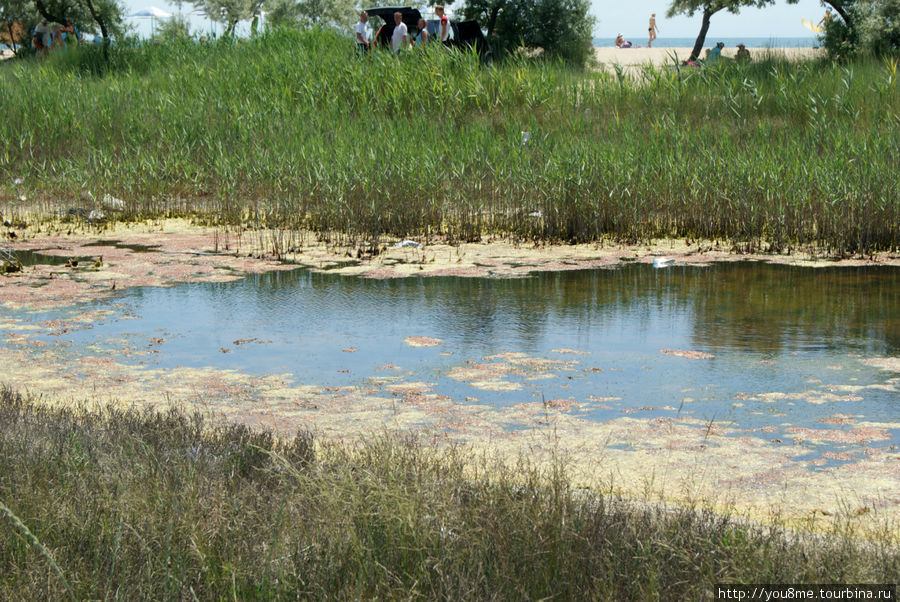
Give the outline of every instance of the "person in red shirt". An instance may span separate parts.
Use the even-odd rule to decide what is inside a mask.
[[[440,23],[438,32],[441,43],[448,45],[453,37],[452,27],[448,18],[445,13],[443,5],[438,4],[434,6],[435,14],[440,18]]]

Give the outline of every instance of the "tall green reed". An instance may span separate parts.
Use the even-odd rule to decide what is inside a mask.
[[[900,222],[896,200],[900,101],[890,90],[890,73],[881,63],[864,61],[848,67],[818,63],[791,63],[773,57],[753,64],[700,70],[651,68],[619,78],[603,72],[574,72],[557,63],[520,58],[487,68],[474,55],[435,48],[396,57],[382,51],[358,59],[350,42],[326,31],[278,32],[239,42],[157,45],[117,49],[111,66],[97,76],[91,48],[46,62],[4,65],[0,99],[11,113],[0,129],[0,203],[15,203],[9,180],[24,176],[30,196],[69,205],[86,189],[128,199],[132,215],[189,211],[215,222],[342,233],[352,239],[418,235],[470,239],[499,234],[521,239],[588,241],[606,238],[633,241],[662,237],[713,238],[775,250],[813,244],[840,254],[897,248]]]

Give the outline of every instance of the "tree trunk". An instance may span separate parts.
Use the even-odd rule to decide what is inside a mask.
[[[17,55],[17,42],[14,36],[14,29],[13,25],[14,23],[11,19],[6,21],[7,28],[10,42],[12,46],[13,55]]]
[[[85,0],[85,3],[92,17],[100,28],[103,39],[103,49],[104,59],[108,60],[108,50],[110,42],[109,33],[107,26],[104,19],[96,10],[92,0]]]
[[[34,4],[41,16],[49,22],[65,23],[65,17],[63,16],[53,14],[49,12],[46,6],[42,0],[35,0]]]
[[[500,0],[492,6],[487,25],[487,35],[486,37],[489,45],[491,42],[493,33],[499,13],[502,8],[506,4],[506,0]]]
[[[707,5],[704,8],[703,12],[701,29],[696,39],[695,44],[690,54],[689,61],[696,61],[699,56],[705,42],[706,37],[710,24],[711,15],[718,10]]]

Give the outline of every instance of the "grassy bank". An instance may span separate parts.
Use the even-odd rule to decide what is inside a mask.
[[[116,410],[50,409],[3,388],[0,392],[0,563],[0,597],[7,599],[166,599],[397,598],[510,599],[710,599],[714,583],[854,583],[895,581],[900,565],[896,542],[885,539],[860,546],[845,535],[803,536],[745,524],[701,510],[667,510],[624,503],[570,488],[562,465],[540,471],[524,461],[514,468],[481,458],[466,449],[436,446],[420,439],[386,435],[357,444],[315,442],[306,434],[281,443],[269,434],[234,426],[204,427],[201,420],[176,414]]]
[[[279,32],[234,44],[152,46],[115,49],[111,63],[101,68],[95,48],[53,56],[49,62],[11,61],[0,67],[0,104],[7,116],[0,124],[0,211],[10,216],[26,205],[49,209],[69,206],[108,193],[127,201],[128,215],[199,212],[212,222],[342,233],[353,239],[440,234],[465,241],[496,233],[520,239],[587,241],[609,238],[635,242],[660,237],[713,238],[776,252],[807,243],[839,253],[894,249],[900,244],[900,146],[900,105],[895,62],[862,61],[851,65],[783,62],[775,59],[701,70],[649,69],[637,78],[594,72],[573,72],[546,62],[513,61],[485,69],[475,57],[446,52],[354,58],[352,44],[325,32]]]

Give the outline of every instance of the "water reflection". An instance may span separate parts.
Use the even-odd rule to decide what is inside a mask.
[[[569,334],[620,328],[641,337],[664,322],[680,321],[690,328],[690,346],[717,349],[743,349],[766,355],[803,349],[851,349],[889,355],[900,350],[900,282],[895,268],[802,268],[745,262],[700,267],[678,266],[660,271],[636,264],[614,269],[537,274],[525,279],[428,278],[385,280],[358,279],[303,271],[277,272],[253,276],[242,282],[190,286],[190,303],[201,303],[213,312],[225,312],[230,320],[249,314],[269,316],[272,321],[291,320],[290,314],[303,313],[310,320],[325,320],[339,330],[345,321],[379,324],[401,320],[428,326],[468,343],[512,339],[527,346],[539,345],[549,329],[565,324]]]

